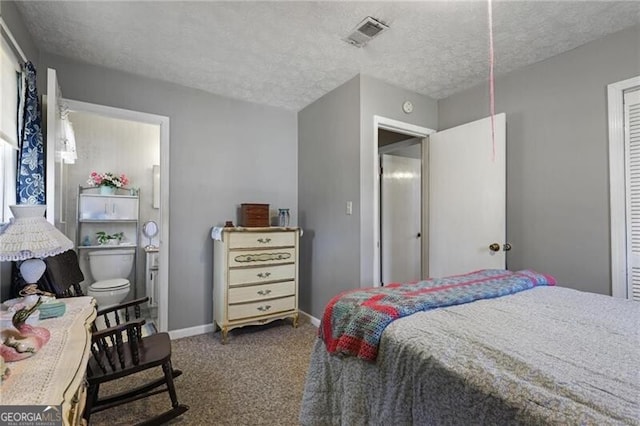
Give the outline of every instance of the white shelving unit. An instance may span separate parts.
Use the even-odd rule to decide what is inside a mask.
[[[131,276],[136,277],[138,254],[139,216],[139,195],[126,195],[124,189],[113,195],[104,195],[99,193],[99,188],[79,186],[78,191],[77,219],[76,224],[76,244],[79,254],[87,250],[104,250],[130,248],[135,248],[134,266]],[[124,233],[123,240],[118,244],[97,244],[96,233],[102,231],[110,235],[120,232]],[[136,286],[134,277],[132,284],[135,293]],[[84,240],[89,237],[89,244]]]

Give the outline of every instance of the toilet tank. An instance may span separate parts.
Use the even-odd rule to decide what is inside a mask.
[[[127,278],[131,272],[133,266],[135,249],[106,249],[104,250],[92,251],[88,253],[91,273],[95,281],[99,281],[117,278]]]

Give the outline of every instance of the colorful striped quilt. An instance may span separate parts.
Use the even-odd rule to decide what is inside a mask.
[[[494,298],[523,291],[541,285],[555,285],[556,281],[552,276],[528,270],[524,270],[516,272],[497,269],[485,269],[466,274],[426,280],[414,283],[392,284],[378,288],[359,289],[345,292],[333,298],[325,309],[319,330],[319,335],[323,340],[329,353],[353,356],[369,361],[375,361],[381,337],[384,330],[393,320],[421,311],[467,303],[477,300]]]

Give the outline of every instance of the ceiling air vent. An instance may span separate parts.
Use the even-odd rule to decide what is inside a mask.
[[[351,34],[350,34],[343,40],[352,45],[358,47],[362,47],[375,37],[388,29],[389,27],[376,19],[371,17],[367,17],[358,24]]]

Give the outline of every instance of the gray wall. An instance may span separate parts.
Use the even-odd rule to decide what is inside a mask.
[[[496,78],[496,111],[507,113],[507,236],[514,249],[508,254],[507,262],[510,269],[529,268],[552,274],[558,278],[560,285],[596,293],[611,294],[610,259],[607,101],[606,94],[607,84],[640,75],[640,27],[635,27],[587,44],[567,53]],[[484,84],[439,101],[439,130],[488,116],[488,86]]]
[[[292,209],[292,224],[297,222],[306,230],[301,242],[301,308],[319,318],[327,301],[338,292],[371,283],[373,255],[372,168],[374,114],[430,128],[443,129],[488,116],[488,92],[485,84],[438,102],[366,76],[357,77],[296,113],[225,98],[181,86],[80,63],[38,51],[13,3],[2,1],[0,12],[30,59],[38,65],[41,79],[48,66],[56,68],[66,98],[169,116],[171,120],[171,220],[169,329],[177,329],[211,323],[212,244],[208,236],[210,227],[237,218],[236,206],[243,202],[263,202]],[[562,55],[497,78],[496,85],[496,110],[507,113],[507,234],[514,248],[507,258],[511,269],[531,268],[557,275],[562,285],[610,294],[606,85],[640,74],[639,27],[585,45]],[[401,109],[403,100],[412,100],[415,112],[407,116]],[[345,202],[353,201],[353,216],[345,215]]]
[[[169,330],[178,329],[212,323],[212,242],[209,237],[210,228],[227,220],[237,221],[237,206],[243,202],[271,203],[272,208],[291,207],[292,225],[297,223],[297,121],[295,112],[230,99],[173,84],[81,63],[38,51],[29,37],[25,24],[12,3],[2,2],[1,13],[22,47],[33,62],[38,64],[39,93],[45,93],[46,67],[56,68],[64,96],[70,99],[168,116],[170,120],[170,235]]]
[[[373,162],[374,148],[374,115],[396,120],[436,130],[438,121],[438,112],[437,101],[430,98],[389,84],[368,76],[361,76],[360,83],[361,96],[360,131],[360,274],[359,284],[364,287],[371,286],[373,281],[374,243],[373,239],[374,225],[373,201],[374,185],[374,166]],[[402,103],[407,100],[411,101],[415,107],[411,114],[405,114],[402,110]]]
[[[437,124],[437,104],[435,100],[391,85],[368,76],[360,75],[306,107],[298,115],[299,172],[298,176],[300,223],[306,232],[301,242],[301,309],[317,318],[321,318],[324,307],[332,297],[341,292],[359,287],[372,285],[373,263],[373,195],[374,115],[380,116],[435,129]],[[412,115],[403,114],[401,107],[404,100],[411,100],[415,107]],[[353,202],[353,215],[346,215],[346,201]]]
[[[49,54],[42,54],[40,73],[44,73],[47,67],[55,68],[64,97],[71,99],[166,116],[170,117],[170,202],[169,329],[173,330],[212,323],[212,241],[209,234],[212,226],[222,225],[227,219],[237,223],[237,207],[244,202],[267,203],[274,209],[281,207],[291,207],[291,225],[297,224],[297,122],[295,112],[230,99],[177,85],[77,62]]]
[[[359,281],[359,199],[360,77],[356,77],[298,112],[298,195],[299,221],[305,232],[301,240],[300,275],[300,308],[319,319],[327,302],[339,292],[353,288]],[[353,201],[353,215],[346,215],[346,201]]]

